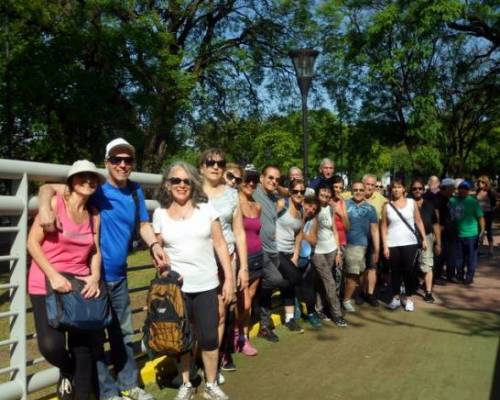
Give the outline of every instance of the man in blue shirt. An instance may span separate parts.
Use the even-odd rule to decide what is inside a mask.
[[[99,337],[95,346],[100,400],[152,400],[153,397],[138,386],[138,371],[133,352],[133,336],[132,315],[127,280],[127,258],[138,218],[140,235],[148,246],[157,267],[167,266],[167,257],[156,239],[150,223],[143,192],[139,184],[128,180],[132,171],[135,153],[135,148],[121,137],[110,142],[106,147],[105,165],[108,172],[107,182],[101,185],[91,199],[90,204],[99,209],[101,221],[100,226],[100,247],[102,258],[102,277],[107,284],[113,315],[113,323],[107,328],[111,351],[111,358],[116,374],[116,381],[111,374],[104,354],[104,331]],[[47,231],[53,230],[55,218],[50,208],[50,200],[56,191],[62,193],[66,190],[66,185],[43,185],[39,192],[41,226]],[[136,202],[140,208],[136,211]]]
[[[366,268],[366,260],[365,258],[368,244],[370,239],[373,247],[372,256],[372,263],[376,264],[378,261],[380,237],[379,236],[378,221],[375,208],[365,200],[365,190],[363,182],[353,182],[352,189],[353,198],[346,201],[346,208],[350,224],[350,228],[347,234],[347,244],[345,250],[346,278],[346,284],[343,305],[346,312],[354,312],[356,311],[352,302],[352,297],[356,288],[359,284],[360,276]]]

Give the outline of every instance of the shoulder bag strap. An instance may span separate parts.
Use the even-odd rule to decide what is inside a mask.
[[[388,202],[389,205],[391,206],[398,216],[404,223],[408,228],[415,236],[417,240],[417,242],[419,245],[422,241],[420,237],[417,233],[414,228],[412,228],[410,224],[408,222],[399,211],[393,204],[392,202]]]

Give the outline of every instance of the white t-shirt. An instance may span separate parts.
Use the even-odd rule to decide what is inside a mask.
[[[321,207],[317,217],[318,223],[318,230],[317,243],[315,249],[315,254],[328,254],[336,250],[337,244],[333,233],[332,220],[332,210],[330,206]]]
[[[386,206],[386,210],[388,222],[388,233],[387,235],[388,247],[397,247],[417,244],[417,240],[415,235],[401,219],[388,202]],[[408,199],[407,197],[405,207],[398,210],[411,227],[415,230],[415,222],[414,217],[415,203],[413,199]]]
[[[219,286],[218,271],[214,254],[213,242],[211,235],[211,225],[213,221],[219,218],[219,214],[210,203],[200,203],[189,218],[182,220],[173,220],[164,208],[157,208],[153,215],[153,229],[156,234],[161,234],[164,243],[164,247],[171,261],[171,268],[183,277],[182,291],[188,293],[196,293],[210,290]]]
[[[209,199],[209,203],[211,203],[219,214],[222,231],[227,244],[229,253],[232,254],[235,250],[235,237],[232,229],[233,215],[238,205],[239,200],[237,190],[227,187],[221,196],[215,197]]]

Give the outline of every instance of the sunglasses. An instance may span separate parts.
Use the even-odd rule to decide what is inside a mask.
[[[257,176],[247,176],[244,181],[245,181],[246,184],[248,184],[252,183],[256,185],[259,183],[259,177]]]
[[[126,165],[132,165],[133,161],[134,163],[134,158],[132,157],[113,156],[112,156],[108,158],[108,160],[109,162],[114,165],[117,165],[121,164],[122,160]]]
[[[306,190],[302,190],[293,189],[289,191],[292,195],[296,195],[299,194],[303,196],[306,192]]]
[[[188,186],[191,186],[191,180],[189,179],[184,179],[177,177],[173,177],[168,179],[168,181],[173,185],[177,185],[181,184],[181,182]]]
[[[215,167],[216,165],[220,168],[225,168],[226,165],[226,161],[224,160],[215,160],[209,159],[204,161],[204,163],[206,167]]]
[[[356,192],[365,192],[365,190],[363,189],[354,189],[351,191]]]
[[[75,175],[77,177],[83,181],[85,182],[94,181],[98,180],[98,179],[97,175],[91,172],[83,172]]]
[[[384,187],[381,185],[377,185],[376,188],[382,189]]]
[[[424,190],[423,187],[414,187],[413,186],[412,191],[422,191]]]
[[[227,179],[233,181],[238,185],[242,183],[243,179],[240,177],[233,176],[235,175],[230,172],[227,172],[226,175]]]
[[[279,177],[275,177],[271,175],[269,175],[265,178],[271,180],[271,181],[275,181],[279,183],[280,179]]]

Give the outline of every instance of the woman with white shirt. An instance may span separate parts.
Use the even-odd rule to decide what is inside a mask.
[[[226,305],[231,301],[233,289],[231,262],[219,219],[219,214],[209,202],[202,189],[200,176],[194,167],[184,162],[177,162],[170,166],[164,173],[159,196],[161,207],[155,210],[153,217],[153,227],[159,241],[170,258],[170,268],[182,276],[182,287],[190,319],[194,324],[205,370],[206,383],[204,391],[204,398],[224,400],[228,398],[218,386],[216,380],[218,360],[218,290],[220,283],[217,263],[214,254],[214,248],[222,268],[224,277],[220,297]],[[175,399],[180,400],[191,399],[196,391],[189,380],[189,368],[192,355],[188,353],[181,355],[181,371],[183,383]]]
[[[320,204],[320,210],[317,217],[318,225],[318,229],[317,240],[312,262],[320,279],[324,289],[325,295],[333,322],[338,326],[343,327],[347,326],[347,322],[343,319],[341,307],[337,292],[337,285],[334,278],[334,271],[335,265],[340,265],[339,239],[335,221],[335,211],[330,205],[330,201],[332,197],[332,188],[326,184],[320,184],[317,189],[317,193]]]
[[[394,310],[403,305],[406,311],[414,311],[414,305],[412,297],[416,290],[416,274],[415,259],[419,245],[420,238],[422,238],[422,249],[426,250],[425,231],[419,210],[413,199],[406,198],[406,193],[404,182],[400,179],[394,179],[391,185],[392,200],[385,204],[382,211],[381,230],[384,249],[384,256],[389,262],[391,269],[393,298],[388,307]],[[403,281],[405,286],[405,298],[400,298],[400,288]]]
[[[219,214],[223,234],[227,244],[231,260],[233,279],[233,295],[229,311],[221,297],[219,301],[219,338],[221,358],[220,363],[221,370],[232,371],[236,370],[231,354],[235,351],[233,342],[234,326],[234,314],[236,310],[236,293],[248,288],[248,266],[246,240],[242,217],[239,205],[239,198],[237,190],[225,184],[223,177],[226,166],[225,153],[220,149],[212,148],[203,152],[200,158],[199,168],[203,179],[203,190],[210,202]]]

